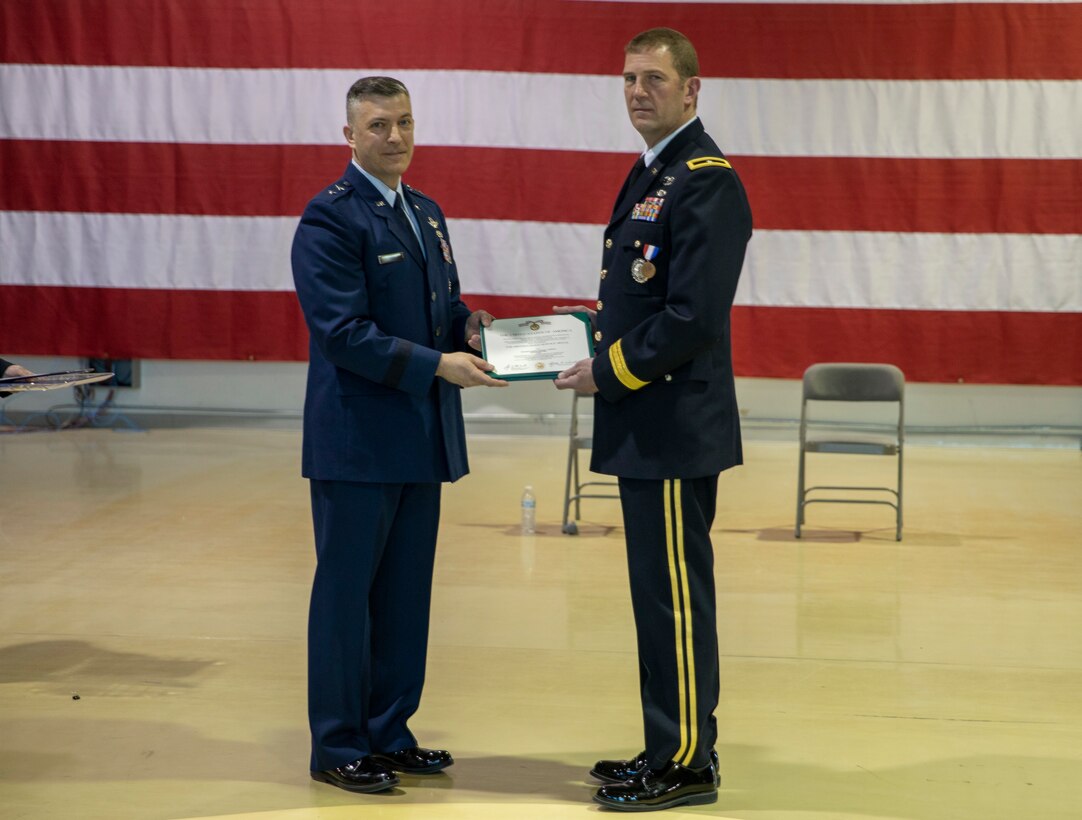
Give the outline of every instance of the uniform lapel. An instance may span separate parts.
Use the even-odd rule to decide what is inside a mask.
[[[651,167],[645,168],[632,182],[631,178],[635,170],[634,166],[626,180],[615,205],[610,224],[620,221],[630,208],[641,199],[656,178],[658,163],[656,159]]]
[[[421,251],[418,236],[413,233],[412,227],[405,223],[400,217],[396,216],[389,204],[387,208],[391,232],[408,251],[418,266],[425,269],[425,259]],[[407,197],[405,204],[407,209],[413,209],[413,202]],[[421,221],[420,213],[414,210],[414,217]],[[423,238],[424,233],[423,228],[420,232]]]
[[[391,205],[374,185],[350,163],[346,171],[346,178],[366,202],[375,215],[387,222],[389,230],[421,269],[425,269],[425,262],[416,239],[408,225],[404,225],[395,214]]]
[[[427,267],[422,263],[431,292],[437,292],[441,268],[437,261],[442,255],[442,249],[439,244],[435,232],[437,230],[443,231],[443,226],[433,227],[429,220],[438,222],[426,209],[426,202],[419,197],[413,197],[413,201],[418,207],[413,211],[418,222],[421,238],[424,243],[424,248],[427,259]]]

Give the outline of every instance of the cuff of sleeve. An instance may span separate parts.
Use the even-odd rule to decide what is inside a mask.
[[[641,379],[634,375],[628,366],[622,350],[622,340],[618,340],[595,358],[594,379],[603,397],[610,400],[615,400],[623,397],[646,386],[649,382]]]
[[[430,389],[442,354],[436,350],[402,340],[398,340],[393,358],[384,380],[387,386],[399,389],[413,395],[422,396]]]
[[[622,348],[622,339],[618,339],[609,349],[609,356],[614,375],[629,391],[634,391],[646,386],[649,382],[640,379],[632,373],[626,362]]]

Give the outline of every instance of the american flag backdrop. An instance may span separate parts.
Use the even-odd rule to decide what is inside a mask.
[[[602,229],[624,176],[642,147],[625,114],[620,76],[624,44],[642,29],[664,24],[687,33],[699,49],[703,81],[699,114],[746,184],[756,223],[733,315],[737,375],[793,378],[813,361],[890,361],[912,380],[1082,385],[1082,3],[816,3],[596,2],[552,0],[0,0],[0,353],[135,358],[297,360],[306,358],[306,332],[292,289],[288,252],[299,214],[310,197],[341,174],[350,158],[341,133],[346,88],[360,75],[391,74],[411,88],[418,146],[406,180],[442,203],[468,303],[500,315],[531,314],[596,297]]]

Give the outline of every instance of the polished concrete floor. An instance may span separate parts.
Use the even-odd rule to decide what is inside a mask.
[[[355,796],[309,780],[305,709],[305,618],[313,559],[306,485],[298,474],[299,435],[290,431],[193,429],[138,433],[92,430],[0,436],[0,818],[146,820],[206,817],[305,819],[569,818],[598,812],[586,772],[596,758],[631,755],[642,749],[636,665],[617,502],[587,501],[577,538],[559,532],[566,442],[555,438],[472,437],[472,475],[445,490],[426,695],[413,726],[422,743],[452,749],[458,761],[444,776],[407,778],[394,794]],[[775,820],[1051,820],[1082,817],[1082,454],[1077,450],[910,447],[906,457],[906,531],[896,543],[889,509],[846,506],[811,507],[804,540],[792,538],[796,445],[751,442],[745,466],[722,476],[715,529],[722,684],[718,744],[723,780],[718,804],[663,815]],[[532,538],[518,534],[519,497],[526,482],[537,490],[539,530]],[[820,476],[891,469],[873,459],[823,456]]]

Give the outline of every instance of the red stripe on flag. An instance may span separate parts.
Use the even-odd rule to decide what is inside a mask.
[[[733,348],[737,375],[749,377],[798,378],[807,366],[818,361],[885,361],[899,365],[910,381],[1082,385],[1082,313],[969,312],[743,307],[733,309]],[[287,292],[162,291],[153,290],[7,286],[0,301],[0,349],[8,353],[121,358],[304,360],[307,356],[307,335],[295,295]],[[547,314],[560,299],[488,296],[465,296],[473,308],[484,308],[499,316]],[[41,316],[88,317],[82,321],[42,322]],[[564,300],[567,305],[584,301],[577,297]]]
[[[971,233],[1082,233],[1082,160],[1018,160],[827,157],[806,158],[748,156],[731,158],[749,193],[757,229]],[[348,149],[335,146],[265,146],[0,140],[0,165],[7,170],[0,197],[2,210],[296,217],[316,192],[342,174],[348,160]],[[609,218],[613,198],[634,158],[630,155],[586,152],[437,147],[418,148],[407,180],[436,199],[452,218],[605,224]],[[594,181],[568,190],[568,179]]]
[[[399,0],[371,9],[352,0],[277,0],[29,0],[0,3],[0,61],[12,63],[258,68],[324,68],[451,69],[544,72],[611,75],[620,72],[623,45],[639,31],[661,24],[684,31],[697,42],[703,77],[970,79],[977,78],[1064,79],[1082,78],[1082,10],[1077,3],[870,4],[644,3],[477,0],[461,10],[443,0]],[[408,32],[408,36],[388,36],[388,32]]]
[[[737,307],[733,308],[734,364],[738,375],[797,379],[810,364],[822,361],[890,362],[901,368],[911,382],[1034,384],[1039,385],[1082,385],[1082,313],[874,310],[817,308]]]
[[[349,147],[328,146],[94,142],[39,140],[0,140],[0,164],[5,170],[5,184],[0,187],[0,210],[247,216],[299,216],[306,203],[325,185],[339,178],[349,161]]]
[[[228,360],[307,360],[308,339],[303,317],[294,292],[199,291],[21,286],[0,286],[0,348],[6,353],[93,357]]]

